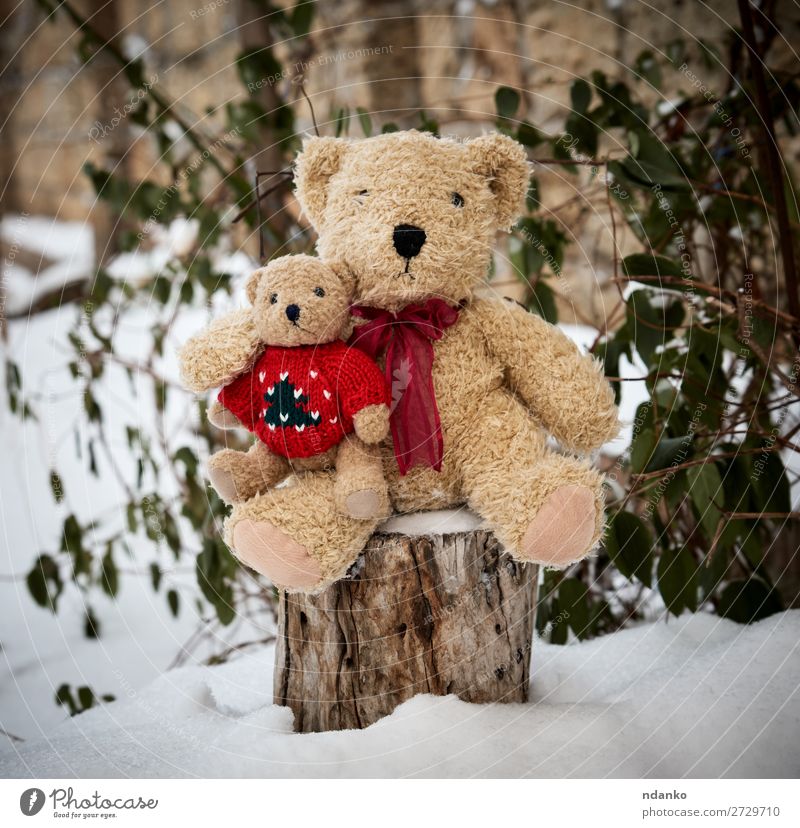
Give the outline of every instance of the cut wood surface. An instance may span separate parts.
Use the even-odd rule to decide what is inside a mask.
[[[527,701],[536,598],[537,566],[513,562],[489,532],[477,530],[441,535],[408,536],[397,534],[375,534],[347,577],[316,596],[281,594],[274,691],[275,702],[293,708],[296,731],[307,732],[366,727],[392,712],[395,707],[418,693],[453,694],[470,703]]]

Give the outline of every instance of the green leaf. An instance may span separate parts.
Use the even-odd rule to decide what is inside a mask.
[[[203,544],[203,548],[196,560],[196,570],[198,583],[204,596],[213,606],[220,622],[226,625],[232,622],[235,616],[234,599],[231,583],[237,568],[236,563],[227,547],[218,540],[206,539]]]
[[[174,453],[173,457],[173,461],[177,463],[182,463],[184,466],[187,474],[191,475],[195,475],[197,471],[199,462],[197,456],[191,448],[187,446],[183,446]]]
[[[86,686],[83,686],[78,688],[77,692],[80,705],[82,710],[86,710],[94,706],[96,699],[95,695],[90,688]]]
[[[630,350],[629,343],[624,341],[624,337],[615,336],[601,342],[596,351],[596,355],[603,361],[605,377],[620,377],[620,360],[623,355],[630,357]],[[610,381],[615,395],[615,400],[618,406],[621,399],[621,395],[622,381]]]
[[[57,600],[63,590],[63,584],[58,566],[54,559],[49,554],[42,554],[37,559],[26,579],[28,589],[35,602],[40,606],[55,612],[57,608]]]
[[[162,573],[158,564],[154,562],[151,562],[149,568],[150,570],[151,582],[153,590],[157,592],[160,586],[162,578]]]
[[[590,85],[583,79],[578,79],[572,83],[570,91],[572,109],[576,112],[581,114],[585,113],[591,101],[591,97],[592,93]]]
[[[526,121],[522,121],[518,126],[516,136],[518,141],[525,146],[534,147],[544,142],[545,138],[539,130]]]
[[[734,580],[728,583],[723,590],[719,600],[717,609],[720,615],[742,624],[751,623],[783,610],[782,602],[777,591],[759,578],[754,576],[745,580]]]
[[[659,276],[682,277],[682,272],[679,264],[673,260],[663,256],[644,253],[637,253],[625,257],[622,261],[623,273],[632,278],[639,276]]]
[[[119,588],[119,580],[117,567],[113,559],[112,549],[112,545],[108,544],[106,552],[101,561],[100,583],[103,591],[111,597],[115,597]]]
[[[350,112],[348,107],[341,107],[337,112],[335,119],[335,134],[337,138],[348,133],[349,125]]]
[[[631,447],[630,456],[630,462],[631,470],[636,474],[640,474],[644,472],[653,454],[656,444],[656,437],[652,428],[641,428],[634,436]]]
[[[50,473],[50,488],[56,503],[61,503],[64,497],[64,493],[63,482],[58,472],[54,468]]]
[[[496,112],[501,118],[512,119],[518,110],[520,103],[520,95],[515,89],[505,86],[497,88],[495,95],[495,100]]]
[[[532,285],[531,294],[528,304],[528,309],[539,315],[547,321],[553,324],[558,322],[558,316],[554,293],[544,279],[540,278]]]
[[[438,122],[430,117],[423,111],[420,114],[420,120],[419,131],[428,132],[435,136],[439,136],[439,126]]]
[[[674,464],[678,464],[687,459],[695,436],[691,434],[678,437],[667,437],[662,434],[645,468],[646,473],[668,468]]]
[[[84,621],[84,637],[91,639],[98,639],[100,636],[101,626],[92,608],[87,605]]]
[[[55,701],[57,705],[67,707],[71,715],[75,715],[79,712],[75,701],[72,694],[71,689],[69,684],[63,683],[65,684],[60,685],[55,695]]]
[[[89,552],[84,545],[84,528],[80,526],[75,515],[69,515],[65,520],[62,527],[62,538],[61,549],[72,557],[73,575],[90,574],[92,558]]]
[[[558,590],[558,604],[565,616],[568,624],[578,638],[583,639],[588,638],[590,623],[587,588],[578,578],[570,577],[561,581]]]
[[[178,592],[174,589],[170,589],[167,593],[167,599],[168,605],[172,615],[175,617],[177,617],[179,610],[179,596]]]
[[[282,77],[282,67],[273,55],[269,47],[254,47],[240,53],[236,60],[237,69],[241,80],[251,95],[256,95],[261,89],[274,83]]]
[[[690,185],[673,152],[663,143],[651,133],[637,131],[630,134],[636,136],[636,155],[630,154],[621,163],[626,173],[632,179],[647,187],[652,187],[657,184],[665,188],[680,189],[689,189]]]
[[[358,115],[363,134],[367,137],[372,136],[372,125],[371,118],[367,110],[362,107],[357,107],[356,111]]]
[[[306,36],[310,30],[314,12],[314,0],[300,0],[292,10],[289,18],[289,22],[292,30],[296,36],[301,37]]]
[[[660,556],[657,569],[657,578],[659,591],[669,611],[677,617],[685,608],[695,612],[697,607],[698,571],[697,564],[688,549],[682,548],[665,550]]]
[[[75,716],[95,706],[99,701],[97,696],[93,690],[88,686],[77,687],[74,693],[70,685],[66,683],[60,685],[55,695],[55,703],[68,708],[70,716]],[[108,702],[113,701],[115,697],[111,694],[103,694],[102,700]]]
[[[83,397],[84,408],[90,422],[100,422],[102,419],[102,414],[101,409],[95,398],[87,386],[84,390]]]
[[[649,588],[652,583],[654,542],[650,529],[638,516],[630,512],[622,511],[614,515],[607,532],[604,543],[609,556],[621,573],[630,579],[636,577]]]
[[[540,206],[539,191],[539,187],[537,179],[533,176],[530,178],[528,190],[526,194],[526,206],[528,210],[532,212]]]
[[[759,511],[772,512],[788,512],[791,508],[790,485],[779,453],[771,451],[756,456],[753,462],[752,486],[756,499],[755,509]]]
[[[645,290],[638,290],[631,293],[626,302],[627,321],[633,334],[634,342],[639,353],[646,365],[651,365],[656,355],[656,348],[664,342],[664,333],[660,315],[650,302],[649,292]]]
[[[702,465],[692,466],[687,469],[687,476],[689,488],[689,495],[704,532],[709,540],[713,538],[721,515],[720,506],[724,506],[724,494],[721,477],[713,461],[709,461]]]
[[[572,140],[571,136],[563,134],[553,139],[551,144],[554,157],[563,161],[569,161],[573,160],[568,147]],[[563,164],[561,169],[572,174],[577,174],[577,166],[574,164]]]
[[[565,131],[568,137],[572,138],[569,145],[576,144],[578,151],[585,156],[592,157],[597,153],[598,145],[598,128],[589,118],[583,115],[573,112],[568,117],[565,123]]]

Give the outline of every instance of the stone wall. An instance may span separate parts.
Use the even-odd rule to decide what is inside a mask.
[[[524,95],[521,115],[546,131],[556,131],[565,117],[571,81],[593,69],[630,78],[629,66],[644,48],[661,53],[676,37],[692,42],[696,35],[722,50],[736,18],[736,0],[711,0],[704,4],[683,0],[650,4],[634,0],[580,0],[576,3],[514,0],[319,0],[309,49],[299,55],[286,43],[275,46],[284,61],[302,72],[322,130],[331,132],[331,115],[339,106],[364,106],[378,123],[414,124],[421,108],[437,119],[445,132],[466,136],[487,128],[494,112],[493,96],[498,85],[514,86]],[[2,59],[11,66],[2,76],[6,186],[1,209],[92,221],[98,228],[99,255],[109,255],[117,219],[104,213],[81,169],[86,161],[122,166],[133,177],[153,176],[157,149],[123,113],[132,98],[113,61],[100,55],[83,66],[74,53],[78,38],[62,16],[56,24],[46,22],[34,3],[19,4],[3,32]],[[200,131],[213,135],[221,128],[220,106],[246,95],[236,75],[235,59],[242,42],[257,43],[262,29],[248,0],[215,0],[196,6],[197,0],[168,0],[152,6],[131,0],[117,0],[91,19],[102,31],[115,35],[128,54],[145,53],[146,76],[153,79]],[[579,321],[601,322],[605,313],[612,249],[603,189],[555,171],[540,171],[544,202],[577,241],[564,268],[565,308]],[[791,43],[800,43],[800,7],[786,0],[778,4],[783,35]],[[663,92],[649,94],[669,99],[689,83],[684,75],[667,72]],[[709,71],[702,79],[710,88],[724,90],[730,79]],[[786,46],[770,57],[773,63],[791,65],[797,59]],[[299,106],[302,128],[312,128],[306,106]],[[90,16],[97,5],[82,1],[75,4]]]

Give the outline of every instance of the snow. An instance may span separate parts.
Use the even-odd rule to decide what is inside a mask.
[[[273,648],[269,645],[218,667],[189,667],[167,672],[141,691],[132,690],[123,700],[73,718],[56,729],[49,738],[8,747],[0,755],[0,776],[65,777],[159,776],[262,777],[700,777],[794,777],[800,772],[800,658],[800,611],[789,611],[745,627],[703,613],[641,626],[587,642],[562,647],[534,642],[532,700],[527,704],[470,705],[453,697],[416,696],[367,730],[294,735],[291,711],[271,704]]]
[[[0,238],[9,247],[3,269],[5,300],[5,312],[10,316],[27,312],[32,304],[38,297],[65,287],[70,284],[87,280],[91,276],[94,263],[94,231],[90,225],[80,222],[62,222],[46,217],[23,215],[9,215],[0,220]],[[54,263],[42,268],[34,275],[31,271],[15,262],[19,250],[26,250]]]
[[[10,245],[28,250],[51,259],[72,259],[77,261],[93,263],[94,259],[94,230],[90,224],[83,222],[67,222],[44,216],[33,216],[22,214],[9,214],[0,221],[0,236]]]
[[[435,510],[392,516],[379,527],[379,531],[386,533],[396,533],[410,536],[433,535],[473,531],[481,525],[481,518],[466,507],[450,509]]]

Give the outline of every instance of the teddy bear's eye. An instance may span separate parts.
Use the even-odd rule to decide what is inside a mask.
[[[464,199],[458,192],[453,192],[451,195],[451,203],[456,207],[460,208],[464,206]]]
[[[325,290],[321,287],[316,287],[313,292],[316,296],[320,297],[324,297],[325,295]]]
[[[278,298],[277,293],[272,293],[269,298],[270,304],[276,304]]]
[[[365,199],[369,195],[369,191],[367,189],[363,189],[356,192],[354,196],[354,200],[359,204],[363,204]]]

